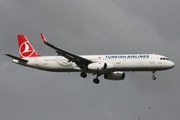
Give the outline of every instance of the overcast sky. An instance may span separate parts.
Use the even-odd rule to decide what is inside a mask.
[[[178,0],[50,0],[0,0],[0,93],[0,119],[3,120],[119,120],[176,120],[180,118],[180,92],[180,81],[178,76],[180,69],[179,65],[180,57],[179,50],[180,52],[180,22],[180,1]],[[144,53],[154,53],[166,56],[175,63],[176,67],[168,71],[156,72],[157,81],[152,81],[152,72],[127,72],[126,77],[124,81],[109,81],[100,76],[101,84],[95,85],[92,80],[95,77],[90,75],[85,79],[81,78],[79,73],[50,73],[20,66],[12,63],[10,58],[3,55],[8,53],[19,56],[17,45],[17,34],[25,34],[38,53],[42,55],[56,55],[54,50],[45,46],[42,42],[39,33],[43,32],[47,39],[52,43],[62,48],[77,54],[121,54]]]

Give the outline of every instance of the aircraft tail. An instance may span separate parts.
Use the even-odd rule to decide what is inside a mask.
[[[35,57],[40,56],[35,50],[28,40],[25,35],[21,34],[20,34],[18,35],[17,36],[18,40],[18,44],[19,50],[20,58],[29,57]]]

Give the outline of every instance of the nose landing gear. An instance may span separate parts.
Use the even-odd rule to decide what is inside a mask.
[[[156,80],[156,77],[154,76],[151,77],[153,78],[151,79]]]
[[[155,71],[152,71],[152,76],[153,74],[152,79],[155,80],[156,80],[155,73]]]

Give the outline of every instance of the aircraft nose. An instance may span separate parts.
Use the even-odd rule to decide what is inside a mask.
[[[171,68],[172,68],[176,65],[171,61],[170,61],[168,66]]]

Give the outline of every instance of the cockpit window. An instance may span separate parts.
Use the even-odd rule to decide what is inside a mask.
[[[160,60],[170,60],[167,58],[160,58]]]

